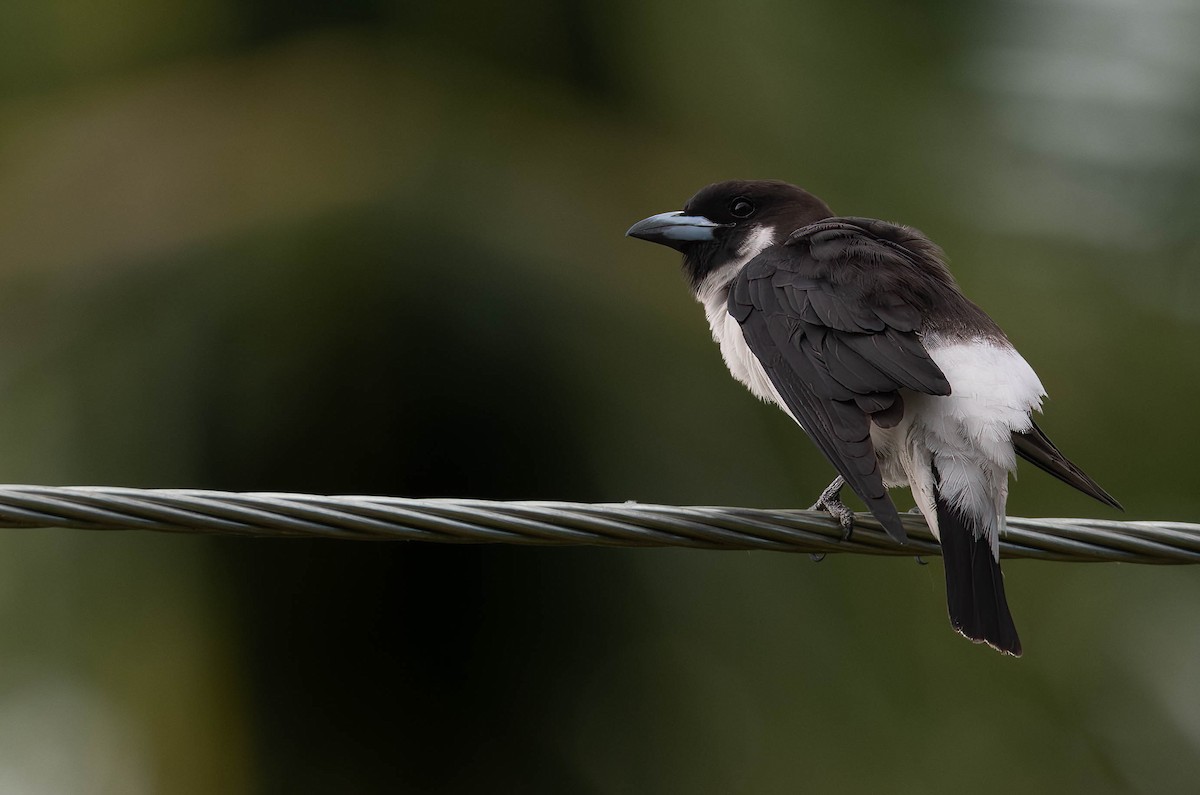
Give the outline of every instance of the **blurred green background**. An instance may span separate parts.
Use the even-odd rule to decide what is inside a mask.
[[[1200,5],[1172,0],[679,3],[200,0],[7,0],[0,22],[0,470],[7,482],[805,507],[833,474],[804,435],[729,379],[669,251],[623,239],[626,226],[721,178],[774,176],[805,185],[841,212],[909,222],[942,244],[963,287],[1006,328],[1051,392],[1043,427],[1137,517],[1200,521],[1194,410],[1200,379],[1200,48]],[[1200,775],[1200,573],[1196,569],[1008,562],[1004,570],[1027,656],[1015,662],[961,640],[946,623],[941,563],[757,553],[471,548],[12,530],[0,536],[0,791],[7,793],[370,793],[1189,792]],[[1013,515],[1120,517],[1028,468],[1009,501]]]

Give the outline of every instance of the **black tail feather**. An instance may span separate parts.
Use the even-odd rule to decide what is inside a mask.
[[[948,610],[952,627],[976,643],[982,642],[1001,652],[1018,657],[1022,654],[1021,644],[1007,603],[999,561],[993,557],[990,545],[985,535],[978,537],[968,522],[939,496],[936,503],[940,540],[945,568]]]

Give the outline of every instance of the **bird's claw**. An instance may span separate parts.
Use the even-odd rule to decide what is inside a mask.
[[[852,539],[855,520],[853,512],[840,502],[831,503],[823,501],[819,501],[808,509],[814,511],[825,511],[833,518],[837,520],[842,530],[841,542],[847,542]]]
[[[826,505],[825,508],[833,517],[837,519],[842,530],[841,542],[848,542],[852,540],[855,523],[855,518],[853,512],[847,507],[839,502],[834,506]]]
[[[823,491],[815,505],[809,509],[815,511],[822,510],[828,513],[837,520],[843,532],[841,541],[846,542],[851,540],[855,523],[854,512],[840,500],[840,493],[845,481],[839,476]]]

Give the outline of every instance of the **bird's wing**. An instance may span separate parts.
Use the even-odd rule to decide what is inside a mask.
[[[1014,448],[1018,455],[1055,477],[1103,503],[1115,508],[1122,509],[1121,504],[1109,494],[1081,469],[1065,456],[1036,424],[1032,424],[1028,431],[1012,433]]]
[[[949,395],[951,386],[918,337],[922,312],[895,287],[904,274],[920,270],[920,254],[875,233],[859,219],[834,219],[811,225],[795,232],[783,246],[773,246],[748,263],[732,285],[727,309],[740,323],[746,341],[792,414],[893,538],[903,542],[906,538],[896,509],[886,492],[870,436],[871,420],[882,427],[893,427],[904,416],[900,388],[933,395]]]

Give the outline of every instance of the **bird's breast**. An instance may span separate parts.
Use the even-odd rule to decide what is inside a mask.
[[[713,338],[718,345],[725,363],[733,377],[748,388],[756,397],[776,405],[795,419],[779,395],[758,359],[746,343],[740,324],[727,312],[729,286],[718,288],[697,296],[704,307]]]

